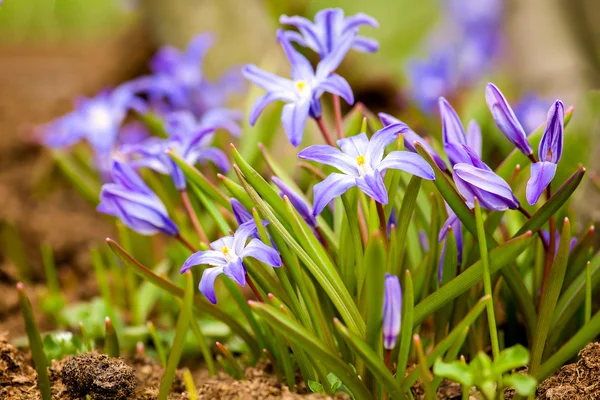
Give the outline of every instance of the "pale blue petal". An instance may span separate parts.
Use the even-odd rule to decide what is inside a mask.
[[[283,92],[296,90],[295,89],[293,82],[288,79],[280,77],[272,73],[265,71],[254,65],[247,65],[242,68],[242,75],[256,85],[270,92]]]
[[[377,202],[381,204],[387,204],[388,200],[388,196],[382,176],[381,171],[375,170],[371,172],[356,178],[356,185],[368,196],[372,198]]]
[[[201,265],[222,266],[228,263],[224,255],[221,251],[213,250],[207,250],[205,251],[200,251],[195,253],[188,258],[183,265],[179,273],[183,273],[192,267],[197,265]]]
[[[246,269],[243,263],[241,258],[237,258],[223,267],[223,273],[228,277],[236,282],[239,286],[245,286],[246,282]]]
[[[538,153],[540,161],[547,161],[556,164],[561,160],[564,138],[564,105],[559,99],[553,103],[548,112],[546,127],[539,145]]]
[[[353,186],[356,186],[356,181],[354,177],[336,173],[332,173],[324,180],[314,186],[313,216],[319,215],[327,204],[333,199],[340,196]]]
[[[463,145],[467,143],[463,126],[458,116],[455,111],[445,98],[441,97],[439,99],[439,106],[442,123],[442,133],[443,141],[445,145],[450,143]]]
[[[277,251],[263,243],[260,239],[253,238],[244,249],[241,254],[241,258],[250,257],[274,267],[281,267],[281,259]]]
[[[297,103],[292,103],[286,104],[283,108],[281,116],[281,121],[287,136],[290,142],[293,146],[297,146],[301,143],[307,119],[309,114],[310,104],[310,100],[303,100]]]
[[[404,151],[394,151],[389,153],[377,167],[380,171],[384,171],[388,169],[395,169],[405,171],[413,175],[429,180],[434,180],[435,176],[434,172],[430,165],[419,155],[415,153]]]
[[[253,235],[257,232],[257,228],[253,219],[239,226],[235,233],[234,233],[232,246],[235,253],[239,256],[242,252],[244,248],[249,237]],[[265,224],[267,222],[262,222]]]
[[[262,96],[257,99],[254,104],[249,114],[249,122],[251,126],[254,126],[258,118],[266,106],[275,101],[280,100],[287,102],[292,102],[294,99],[289,92],[276,91],[278,92],[269,92]]]
[[[358,30],[351,30],[344,34],[343,36],[329,54],[318,63],[316,70],[316,76],[318,80],[324,79],[337,69],[345,56],[352,46]]]
[[[467,144],[470,148],[474,150],[478,157],[482,158],[482,143],[481,128],[475,120],[471,120],[467,128],[467,134],[466,136],[467,140]]]
[[[532,205],[536,204],[538,200],[546,188],[551,182],[555,175],[558,165],[550,162],[539,162],[531,165],[531,176],[527,184],[526,191],[526,197],[529,204]]]
[[[376,52],[379,48],[379,44],[377,40],[371,38],[367,38],[362,36],[357,36],[354,40],[352,47],[352,49],[361,52],[372,53]]]
[[[337,140],[337,144],[341,149],[342,152],[350,157],[351,159],[355,160],[356,157],[361,156],[365,156],[368,150],[369,144],[369,140],[365,132],[360,133],[360,134],[345,138]]]
[[[329,93],[337,95],[344,99],[348,104],[352,105],[354,102],[354,96],[352,90],[350,86],[346,80],[340,76],[336,74],[332,74],[319,83],[318,88],[323,90]]]
[[[211,303],[216,304],[217,300],[215,291],[214,287],[216,278],[223,273],[223,267],[205,268],[199,284],[199,290]]]
[[[302,150],[297,156],[301,159],[308,160],[332,166],[345,173],[351,175],[358,175],[358,171],[355,159],[334,147],[326,145],[313,145]]]
[[[408,126],[403,123],[389,125],[374,133],[369,142],[365,156],[370,163],[373,169],[377,168],[382,159],[386,147],[395,141],[400,133],[408,132]]]

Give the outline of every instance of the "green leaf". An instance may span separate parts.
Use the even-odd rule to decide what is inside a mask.
[[[415,307],[414,314],[413,326],[417,326],[423,322],[426,318],[449,302],[464,293],[476,284],[480,282],[483,275],[483,268],[480,260],[459,275],[430,295],[422,301]],[[532,237],[531,232],[510,240],[491,251],[489,256],[490,264],[490,274],[494,274],[504,266],[514,261],[518,255],[528,247]]]
[[[79,192],[88,203],[94,206],[98,205],[101,187],[98,182],[84,175],[82,171],[74,164],[70,157],[66,155],[63,151],[55,150],[51,152],[51,153],[54,160],[59,168],[66,177],[73,185],[75,189]]]
[[[398,213],[398,217],[396,226],[397,236],[397,240],[395,244],[398,248],[397,265],[400,267],[402,265],[407,245],[406,243],[407,239],[408,228],[414,212],[416,208],[416,203],[420,188],[422,179],[414,175],[410,180],[407,187],[402,200],[402,204]],[[400,271],[395,268],[390,271],[395,274]],[[391,200],[390,203],[394,203]]]
[[[322,384],[318,382],[310,380],[307,383],[308,386],[312,393],[325,394],[325,391]]]
[[[504,349],[493,362],[493,369],[496,374],[500,375],[513,370],[527,365],[529,361],[529,350],[520,344]]]
[[[434,374],[440,377],[446,378],[461,384],[465,386],[473,386],[473,377],[468,366],[460,361],[455,361],[447,363],[440,358],[438,358],[435,363],[433,369]]]
[[[519,373],[514,374],[510,375],[503,378],[503,383],[508,386],[513,387],[518,394],[522,396],[527,396],[534,395],[537,388],[538,383],[536,379],[532,376]]]
[[[120,347],[118,338],[115,329],[111,320],[109,317],[105,317],[105,324],[106,328],[105,330],[104,349],[104,353],[111,357],[120,357]]]
[[[413,283],[410,271],[406,269],[403,283],[402,316],[400,336],[400,343],[396,376],[396,381],[401,382],[404,378],[408,362],[412,341],[414,308],[414,298]]]
[[[328,380],[330,384],[331,388],[334,393],[342,386],[342,381],[338,378],[333,373],[329,373],[327,377]]]
[[[364,298],[366,302],[366,312],[365,316],[366,330],[365,341],[377,355],[381,359],[381,353],[383,309],[386,256],[385,246],[378,230],[371,237],[366,247],[364,265],[370,269],[366,275],[366,292]]]
[[[336,319],[334,322],[338,331],[352,348],[365,363],[369,370],[377,380],[389,393],[392,398],[402,398],[402,390],[400,386],[393,376],[381,361],[381,360],[377,353],[355,334],[351,332]]]
[[[282,333],[288,340],[296,344],[309,354],[314,363],[322,364],[344,382],[344,383],[357,399],[371,399],[371,395],[363,383],[355,373],[350,369],[346,363],[330,350],[319,340],[300,325],[294,321],[278,312],[271,306],[262,303],[250,302],[250,306],[270,325],[275,329]]]
[[[161,379],[158,397],[161,400],[167,400],[169,394],[172,386],[180,359],[192,316],[192,312],[194,293],[194,284],[191,271],[187,271],[184,275],[185,279],[185,289],[180,313],[176,324],[175,333],[163,375]]]
[[[22,283],[18,283],[17,288],[21,310],[25,324],[29,345],[37,375],[38,387],[41,393],[43,400],[52,400],[51,388],[47,370],[48,360],[44,351],[44,347],[38,326],[36,322],[33,310],[30,301],[26,294]]]
[[[121,247],[111,239],[107,239],[107,243],[111,249],[124,264],[127,268],[131,268],[136,274],[171,294],[183,299],[184,291],[180,287],[155,274],[150,270],[138,262]],[[221,310],[220,308],[213,305],[206,300],[196,295],[194,298],[194,307],[201,311],[209,313],[229,326],[231,330],[241,337],[248,345],[256,358],[260,357],[261,351],[255,338],[250,335],[246,329],[235,319]]]

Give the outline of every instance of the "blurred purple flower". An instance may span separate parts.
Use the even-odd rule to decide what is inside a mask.
[[[323,93],[327,92],[338,95],[351,105],[354,101],[352,90],[346,80],[340,76],[333,73],[342,61],[343,57],[350,47],[356,34],[355,30],[347,32],[333,51],[320,61],[315,71],[308,60],[294,49],[285,35],[280,29],[277,36],[292,67],[291,73],[292,79],[283,78],[261,69],[254,65],[248,65],[243,68],[242,73],[252,83],[265,89],[267,93],[258,99],[250,112],[249,118],[250,124],[254,125],[260,114],[268,104],[278,100],[288,103],[283,107],[281,119],[285,131],[292,145],[298,146],[302,140],[306,121],[309,115],[314,118],[320,118],[321,112],[320,98]]]
[[[528,136],[545,122],[548,110],[552,103],[552,102],[542,98],[533,93],[529,93],[522,97],[514,107],[514,111],[517,118],[522,124]]]
[[[538,153],[539,161],[531,165],[531,176],[528,182],[526,190],[526,197],[529,204],[534,205],[555,176],[557,165],[561,158],[564,138],[564,104],[558,99],[550,108],[548,112],[546,127],[539,145]]]
[[[277,251],[255,238],[246,243],[251,236],[256,234],[257,228],[253,221],[241,225],[232,236],[225,236],[209,244],[212,250],[200,251],[189,257],[179,271],[183,273],[193,266],[203,264],[214,266],[204,270],[200,283],[199,288],[206,298],[214,304],[217,302],[214,286],[215,280],[220,274],[224,274],[241,286],[246,286],[246,269],[243,262],[243,258],[250,257],[274,267],[280,267],[282,262]]]
[[[329,202],[334,198],[341,195],[354,186],[358,186],[365,194],[381,204],[388,204],[388,195],[383,180],[382,173],[388,169],[396,169],[405,171],[425,179],[433,180],[435,176],[431,167],[420,155],[405,151],[392,151],[384,158],[385,147],[394,141],[398,134],[405,132],[408,128],[405,124],[392,124],[378,131],[369,139],[365,133],[338,140],[337,144],[341,149],[326,145],[313,145],[299,152],[299,158],[314,161],[332,166],[344,173],[332,173],[323,181],[314,186],[313,216],[318,215]]]
[[[397,338],[400,332],[401,325],[402,303],[402,293],[399,280],[396,276],[386,273],[385,277],[384,290],[383,315],[383,321],[382,328],[384,348],[387,350],[392,350],[396,343]]]
[[[493,83],[488,83],[485,95],[487,104],[498,127],[508,140],[527,156],[531,155],[533,151],[527,139],[526,133],[512,109],[499,89]]]
[[[414,145],[415,142],[419,143],[433,158],[437,166],[444,171],[447,170],[446,164],[429,143],[423,138],[413,131],[407,126],[407,130],[402,133],[404,140],[404,145],[406,149],[417,154],[417,151]],[[404,124],[403,122],[388,114],[384,113],[379,113],[378,115],[383,125],[388,126],[394,124]]]
[[[111,172],[114,183],[103,184],[100,196],[100,203],[97,208],[99,212],[118,217],[126,226],[143,235],[150,235],[161,232],[171,236],[177,236],[179,232],[178,228],[169,217],[166,208],[162,202],[133,170],[129,165],[114,160]]]
[[[318,53],[322,60],[332,53],[341,45],[344,35],[355,30],[360,26],[367,25],[375,28],[379,27],[378,22],[373,18],[367,15],[360,13],[345,18],[343,9],[338,8],[332,8],[319,11],[315,16],[314,23],[308,19],[298,16],[292,16],[282,15],[279,23],[295,26],[300,32],[290,31],[285,31],[284,34],[289,41],[295,42],[304,47],[307,47]],[[360,36],[356,36],[352,41],[351,48],[363,52],[375,52],[380,47],[376,40]]]
[[[455,59],[451,52],[447,51],[443,51],[432,54],[430,58],[424,60],[414,59],[409,62],[406,73],[410,82],[410,89],[411,95],[423,111],[430,112],[434,109],[439,97],[451,95],[456,89]]]
[[[171,175],[176,188],[181,191],[186,189],[186,180],[182,170],[166,152],[171,149],[191,165],[201,162],[209,161],[216,165],[222,172],[227,172],[229,168],[229,163],[224,152],[219,149],[210,146],[214,137],[214,128],[201,126],[196,123],[192,114],[183,112],[177,112],[169,115],[166,120],[166,130],[170,136],[166,139],[152,137],[137,145],[123,147],[123,153],[138,156],[131,164],[137,167],[147,167],[160,173]]]

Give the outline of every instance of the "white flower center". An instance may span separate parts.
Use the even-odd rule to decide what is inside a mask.
[[[359,173],[361,176],[367,173],[371,170],[370,165],[368,164],[366,159],[364,155],[360,155],[356,157],[356,161]]]
[[[233,261],[235,259],[235,255],[233,253],[227,246],[223,246],[220,250],[223,254],[226,260],[229,262]]]
[[[309,98],[311,95],[311,90],[310,86],[306,80],[301,80],[299,81],[295,81],[294,84],[301,98]]]
[[[96,128],[100,130],[109,129],[113,123],[113,119],[111,114],[107,107],[99,105],[92,107],[89,111],[89,115],[91,124]]]

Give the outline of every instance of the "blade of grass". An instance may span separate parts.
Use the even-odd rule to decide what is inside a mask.
[[[196,338],[205,362],[208,371],[211,376],[216,376],[217,372],[212,355],[210,349],[207,344],[206,338],[203,333],[195,317],[193,315],[191,318],[191,328],[193,333]]]
[[[118,338],[113,324],[109,316],[105,317],[105,332],[104,349],[104,353],[111,357],[120,357],[120,347]]]
[[[186,389],[187,393],[188,391],[189,400],[198,400],[198,396],[192,375],[189,369],[185,367],[184,372],[184,382]]]
[[[243,370],[238,361],[234,358],[232,354],[227,347],[220,343],[221,342],[216,342],[216,346],[221,352],[227,361],[230,367],[232,368],[233,372],[232,376],[236,379],[241,380],[245,379],[245,375]]]
[[[146,325],[152,339],[159,358],[160,363],[163,368],[166,366],[166,359],[167,359],[165,350],[162,342],[159,337],[156,329],[154,325],[151,321],[148,321]]]
[[[398,361],[396,375],[396,380],[400,383],[404,379],[408,361],[412,341],[411,341],[413,330],[414,300],[413,284],[411,274],[409,270],[406,270],[403,285],[402,316],[400,336],[400,345],[398,357]]]

